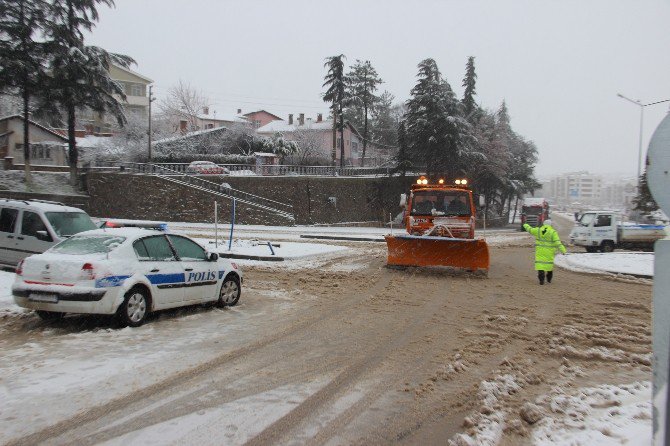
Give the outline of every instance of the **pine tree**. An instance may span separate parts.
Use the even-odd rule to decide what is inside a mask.
[[[31,158],[29,123],[31,112],[30,99],[40,95],[43,88],[46,69],[46,55],[43,43],[37,40],[34,36],[44,27],[47,16],[48,4],[41,0],[4,0],[0,5],[0,67],[0,92],[15,92],[21,97],[22,103],[23,127],[23,143],[25,174],[26,184],[31,182],[30,158]]]
[[[470,56],[466,65],[466,73],[462,85],[465,88],[462,102],[464,109],[465,116],[469,118],[476,108],[476,103],[474,99],[476,92],[475,88],[477,75],[475,74],[474,57]]]
[[[347,98],[346,91],[346,80],[344,72],[344,54],[339,54],[341,55],[328,57],[324,65],[328,70],[322,86],[327,87],[327,91],[323,95],[323,101],[331,103],[331,108],[333,119],[333,147],[336,151],[336,130],[339,129],[340,135],[340,167],[344,167],[344,120],[343,109]]]
[[[660,209],[650,191],[647,180],[647,173],[645,170],[639,179],[639,187],[638,192],[636,196],[632,201],[634,205],[634,209],[647,213]]]
[[[397,137],[398,151],[394,159],[396,167],[395,170],[396,172],[400,172],[402,177],[406,176],[407,170],[413,167],[413,164],[408,154],[407,139],[407,134],[405,125],[405,121],[401,121],[398,126]]]
[[[393,111],[393,103],[394,97],[390,92],[384,91],[379,97],[372,111],[370,135],[370,139],[378,144],[388,146],[396,146],[398,137],[397,133],[399,122]]]
[[[474,139],[471,133],[471,127],[463,117],[461,106],[447,81],[443,80],[434,59],[426,59],[419,64],[418,82],[411,92],[412,97],[407,101],[406,122],[409,154],[412,159],[425,165],[428,175],[445,175],[450,178],[462,175],[466,170],[468,156],[472,154]]]
[[[361,166],[364,167],[367,143],[369,136],[369,131],[368,124],[370,113],[379,99],[374,93],[377,89],[377,86],[383,82],[369,61],[364,61],[356,60],[356,64],[352,67],[346,78],[349,99],[348,104],[354,111],[354,116],[361,117],[361,122],[356,124],[362,125],[363,131],[363,135]]]
[[[77,107],[86,107],[100,113],[109,113],[117,119],[118,124],[122,126],[126,121],[122,106],[113,95],[119,96],[124,102],[126,97],[120,84],[110,78],[109,69],[112,63],[126,68],[135,61],[128,56],[108,52],[101,48],[84,44],[83,31],[91,31],[98,19],[97,7],[99,3],[113,8],[114,0],[52,0],[51,21],[47,24],[46,31],[48,50],[52,57],[50,66],[51,78],[48,102],[56,102],[65,109],[68,132],[68,154],[70,169],[71,183],[75,186],[77,178],[78,151],[75,137]]]

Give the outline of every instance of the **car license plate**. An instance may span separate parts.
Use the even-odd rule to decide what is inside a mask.
[[[55,294],[42,294],[30,293],[28,297],[30,301],[40,302],[53,303],[57,303],[58,301],[58,296]]]

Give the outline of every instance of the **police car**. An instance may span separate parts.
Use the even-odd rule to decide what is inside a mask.
[[[68,313],[116,315],[122,326],[140,326],[151,311],[215,301],[219,306],[233,306],[239,301],[243,276],[236,264],[207,251],[193,240],[185,236],[140,228],[114,228],[93,230],[80,233],[54,246],[44,253],[31,256],[19,263],[12,291],[16,303],[22,307],[35,310],[40,317],[46,320],[57,319]]]

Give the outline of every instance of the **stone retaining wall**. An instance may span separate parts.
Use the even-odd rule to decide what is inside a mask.
[[[408,190],[413,178],[404,178],[278,177],[249,176],[245,177],[212,177],[211,181],[228,183],[235,189],[292,205],[294,210],[296,224],[330,223],[372,221],[388,221],[390,213],[394,218],[401,209],[398,205],[400,194]],[[92,172],[87,174],[85,180],[86,188],[90,195],[89,212],[93,216],[139,219],[198,222],[211,222],[214,218],[214,200],[218,203],[219,221],[229,221],[231,213],[231,200],[224,197],[216,197],[208,193],[146,175]],[[259,209],[238,202],[236,212],[236,222],[242,224],[284,225],[291,223],[283,218]]]

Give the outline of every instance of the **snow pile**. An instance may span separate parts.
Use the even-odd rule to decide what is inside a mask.
[[[79,194],[69,183],[69,173],[51,172],[31,172],[32,183],[30,187],[26,185],[23,171],[13,170],[0,170],[0,189],[22,192],[30,192],[69,195]]]
[[[458,434],[448,441],[449,446],[472,446],[476,445],[489,446],[497,445],[505,428],[505,412],[501,410],[502,402],[506,397],[517,392],[521,387],[515,376],[510,374],[504,374],[487,381],[483,381],[480,385],[478,396],[482,403],[480,409],[466,418],[463,423],[467,433]]]
[[[348,250],[348,247],[314,243],[305,243],[283,242],[280,243],[257,239],[245,240],[234,239],[230,251],[228,248],[228,240],[219,241],[217,248],[213,240],[209,239],[197,238],[196,240],[204,246],[211,252],[216,252],[224,254],[230,253],[239,255],[265,257],[276,257],[286,259],[303,259],[309,257],[316,257],[334,253],[342,253]]]
[[[552,394],[543,398],[540,402],[547,406],[553,417],[546,417],[539,421],[532,433],[532,443],[538,446],[551,445],[578,445],[591,446],[621,444],[651,444],[652,433],[651,422],[651,382],[640,382],[621,386],[603,385],[593,388],[580,388],[568,395],[562,388],[556,388]]]
[[[0,270],[0,318],[3,318],[28,311],[23,309],[15,304],[11,291],[11,287],[14,281],[15,275],[14,273]]]
[[[612,253],[577,253],[564,256],[556,256],[555,261],[556,265],[571,271],[584,272],[595,272],[599,273],[606,272],[639,276],[653,277],[654,265],[654,253],[640,252],[616,252]]]

